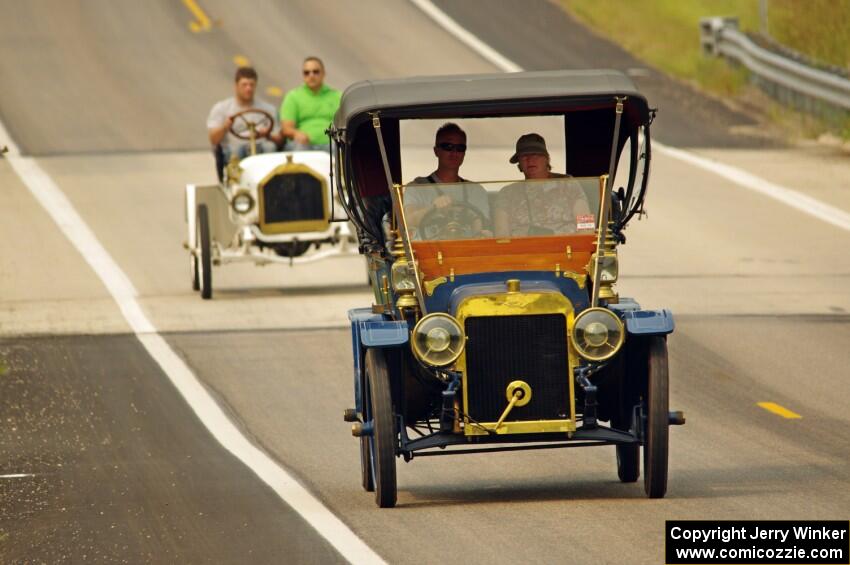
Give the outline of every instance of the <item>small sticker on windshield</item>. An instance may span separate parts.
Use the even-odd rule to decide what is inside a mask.
[[[595,216],[592,214],[588,214],[586,215],[577,215],[576,220],[577,230],[595,229]]]

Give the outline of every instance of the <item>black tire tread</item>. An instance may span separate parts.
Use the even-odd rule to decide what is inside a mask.
[[[648,343],[648,352],[647,415],[644,450],[644,488],[648,498],[662,498],[666,495],[668,466],[669,418],[669,376],[666,340],[663,336],[652,336]]]
[[[626,351],[622,351],[612,363],[612,367],[616,370],[617,379],[615,392],[617,399],[616,404],[612,408],[612,426],[619,430],[629,430],[632,424],[633,402],[628,387],[631,378],[626,373]],[[640,444],[621,444],[615,446],[618,479],[624,483],[635,483],[640,476]]]
[[[368,492],[374,492],[375,489],[371,466],[371,450],[368,438],[366,437],[361,437],[360,440],[361,476],[361,484],[364,490]]]
[[[212,264],[211,251],[211,245],[208,208],[205,204],[200,204],[197,210],[198,234],[198,239],[200,255],[199,260],[201,264],[202,277],[199,279],[201,296],[204,300],[212,298],[212,283],[211,268]]]
[[[368,349],[366,356],[366,365],[372,411],[374,448],[371,454],[375,461],[374,477],[375,503],[382,508],[390,508],[395,506],[397,501],[397,480],[395,455],[396,434],[389,374],[383,352],[378,349]]]
[[[198,259],[194,254],[190,254],[190,268],[192,276],[192,291],[200,291],[200,284],[198,266]]]
[[[633,483],[637,481],[640,476],[639,457],[639,444],[621,444],[616,446],[617,467],[618,477],[621,482],[626,483]]]

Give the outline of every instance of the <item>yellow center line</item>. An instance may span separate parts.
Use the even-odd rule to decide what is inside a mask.
[[[250,60],[246,57],[242,55],[235,55],[232,60],[235,64],[240,67],[244,67],[251,66]]]
[[[189,27],[192,32],[196,33],[209,31],[212,27],[212,22],[203,10],[197,3],[195,0],[182,0],[187,9],[193,14],[196,20],[189,23]]]
[[[772,402],[758,402],[757,405],[766,410],[787,419],[798,419],[802,418],[802,416],[784,407]]]
[[[283,95],[283,91],[280,87],[276,86],[270,86],[266,88],[266,93],[268,96],[275,97],[279,97]]]

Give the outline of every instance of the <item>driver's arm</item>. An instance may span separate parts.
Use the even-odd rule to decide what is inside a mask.
[[[410,203],[407,207],[406,217],[411,224],[417,225],[427,213],[434,209],[440,209],[448,207],[452,204],[452,198],[448,195],[439,195],[431,201],[426,202],[420,201]]]
[[[258,132],[259,136],[268,138],[278,146],[282,145],[285,138],[284,137],[280,128],[277,127],[277,121],[275,120],[270,127],[266,128],[261,128]]]
[[[230,117],[227,117],[223,125],[216,127],[212,127],[208,129],[208,133],[209,139],[212,145],[216,145],[220,144],[226,134],[232,125],[233,121]]]
[[[273,142],[279,146],[283,144],[285,137],[281,129],[276,131],[273,129],[268,136]]]
[[[224,100],[214,105],[210,111],[207,120],[208,135],[210,142],[213,146],[219,145],[222,141],[233,123],[232,117],[229,114]]]
[[[295,127],[295,121],[291,120],[284,120],[282,123],[282,138],[291,138],[298,143],[309,144],[309,136]]]
[[[279,116],[281,124],[281,130],[283,139],[290,138],[298,143],[305,144],[309,144],[309,136],[305,133],[297,129],[296,124],[299,118],[299,109],[294,92],[290,91],[285,97],[280,107]]]

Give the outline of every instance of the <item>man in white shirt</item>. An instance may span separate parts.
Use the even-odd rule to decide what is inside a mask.
[[[235,73],[234,96],[214,104],[207,119],[208,136],[213,147],[221,145],[225,165],[234,155],[241,159],[249,155],[250,145],[248,140],[239,139],[230,132],[231,128],[238,133],[248,137],[248,121],[257,124],[257,138],[256,149],[258,153],[274,152],[283,141],[275,109],[271,104],[255,98],[258,76],[252,67],[239,67]],[[250,112],[235,120],[232,116],[247,110],[261,110],[269,114],[270,119],[259,112]]]

